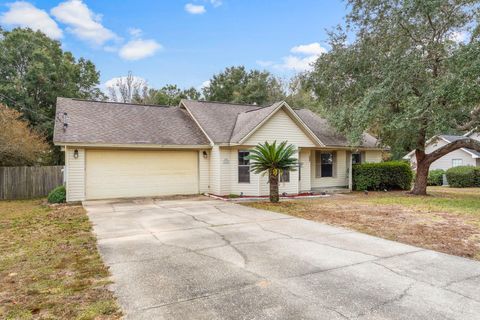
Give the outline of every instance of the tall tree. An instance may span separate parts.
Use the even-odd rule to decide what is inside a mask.
[[[479,11],[479,1],[469,0],[348,0],[351,10],[346,19],[346,29],[339,27],[330,34],[330,51],[319,58],[315,64],[310,80],[324,112],[335,126],[349,137],[351,141],[359,142],[362,131],[369,130],[376,133],[384,143],[395,148],[415,150],[417,161],[417,174],[413,194],[426,194],[427,175],[431,163],[453,150],[465,147],[480,150],[480,144],[471,139],[464,139],[440,148],[429,154],[425,153],[426,142],[429,137],[439,133],[448,133],[474,126],[480,100],[478,85],[480,52],[476,22]],[[477,86],[470,92],[461,87],[465,84],[470,88]],[[348,39],[354,33],[354,40]]]
[[[155,89],[151,88],[146,91],[144,95],[134,101],[138,103],[153,104],[173,106],[177,106],[182,99],[199,100],[201,97],[201,93],[193,87],[186,89],[181,89],[176,85],[169,84],[159,89]]]
[[[0,166],[14,166],[31,165],[40,163],[48,157],[48,145],[45,141],[44,137],[39,134],[30,128],[28,122],[22,119],[22,114],[15,110],[0,104]]]
[[[146,81],[141,78],[135,77],[130,70],[127,75],[128,76],[116,78],[111,85],[107,86],[109,100],[115,102],[128,103],[137,102],[143,99],[147,95],[148,91],[148,85]]]
[[[39,132],[45,133],[48,143],[52,143],[56,99],[58,96],[89,99],[100,99],[104,96],[97,87],[99,83],[99,73],[92,62],[81,58],[76,60],[70,52],[64,52],[59,42],[51,39],[41,32],[35,32],[30,29],[23,29],[17,28],[10,31],[0,30],[0,101],[20,111],[25,119]],[[61,162],[61,154],[56,147],[52,161],[57,164]]]
[[[231,67],[227,68],[222,72],[213,76],[208,86],[204,87],[203,92],[206,100],[211,101],[215,101],[239,103],[256,103],[260,105],[277,101],[283,99],[285,95],[281,81],[267,71],[263,71],[253,70],[247,71],[243,65],[238,67]]]
[[[307,108],[313,110],[318,110],[320,105],[310,84],[309,79],[307,73],[300,73],[291,78],[289,82],[288,89],[288,94],[285,99],[286,102],[293,107],[298,108]]]

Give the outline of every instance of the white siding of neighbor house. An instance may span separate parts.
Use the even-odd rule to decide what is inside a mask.
[[[207,193],[209,192],[210,182],[210,160],[211,154],[209,150],[200,150],[199,153],[198,157],[199,161],[199,192],[202,193]],[[204,158],[203,152],[205,151],[207,154],[207,158]]]
[[[75,148],[66,147],[65,153],[66,171],[66,180],[67,200],[68,202],[77,201],[81,201],[85,200],[85,150],[80,148],[76,148],[78,151],[78,157],[76,160],[74,157],[74,152]]]
[[[480,140],[480,132],[475,132],[473,133],[468,136],[468,137],[473,139]]]
[[[271,142],[276,141],[280,142],[285,141],[298,147],[315,147],[315,144],[308,136],[284,110],[279,110],[259,128],[245,141],[244,145],[255,145],[266,141]]]
[[[452,167],[452,163],[453,159],[462,159],[463,165],[468,167],[468,165],[473,166],[477,165],[477,159],[473,158],[472,155],[460,149],[451,152],[437,160],[432,163],[429,170],[440,169],[447,170]],[[426,150],[427,154],[447,144],[448,143],[441,139],[437,139],[437,140],[427,145]],[[411,158],[412,167],[416,168],[416,159],[415,154]]]

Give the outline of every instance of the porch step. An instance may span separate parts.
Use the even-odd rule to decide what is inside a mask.
[[[349,187],[325,187],[321,188],[312,188],[311,192],[315,193],[316,194],[323,194],[321,193],[331,194],[350,193],[351,191],[347,188]]]

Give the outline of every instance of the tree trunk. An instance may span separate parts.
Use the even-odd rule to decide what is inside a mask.
[[[417,161],[417,171],[415,183],[414,187],[411,193],[417,195],[426,195],[427,183],[428,175],[430,166],[433,162],[437,160],[443,156],[451,152],[461,148],[467,148],[475,150],[480,152],[480,141],[469,138],[465,137],[467,138],[457,140],[441,147],[428,154],[427,154],[422,150],[417,149],[415,153]]]
[[[269,177],[270,197],[270,202],[274,203],[278,203],[279,201],[279,178],[278,173],[276,176],[271,170],[269,173]]]
[[[414,187],[411,192],[412,194],[417,195],[426,195],[427,193],[427,182],[430,164],[431,163],[429,163],[425,161],[420,161],[422,162],[417,163],[417,169]]]

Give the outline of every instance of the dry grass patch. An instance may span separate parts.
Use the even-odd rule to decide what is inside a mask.
[[[29,200],[25,201],[0,201],[0,319],[120,319],[121,313],[112,293],[105,287],[110,283],[108,271],[101,260],[96,247],[96,240],[91,231],[91,225],[82,206],[72,206],[64,205],[53,208],[43,205],[41,200]]]
[[[464,189],[444,188],[429,188],[430,195],[425,197],[415,196],[402,192],[370,192],[367,196],[363,193],[355,193],[311,200],[293,201],[285,201],[278,204],[264,202],[248,203],[244,205],[280,212],[307,219],[349,228],[372,235],[421,247],[456,255],[480,260],[480,188]]]

